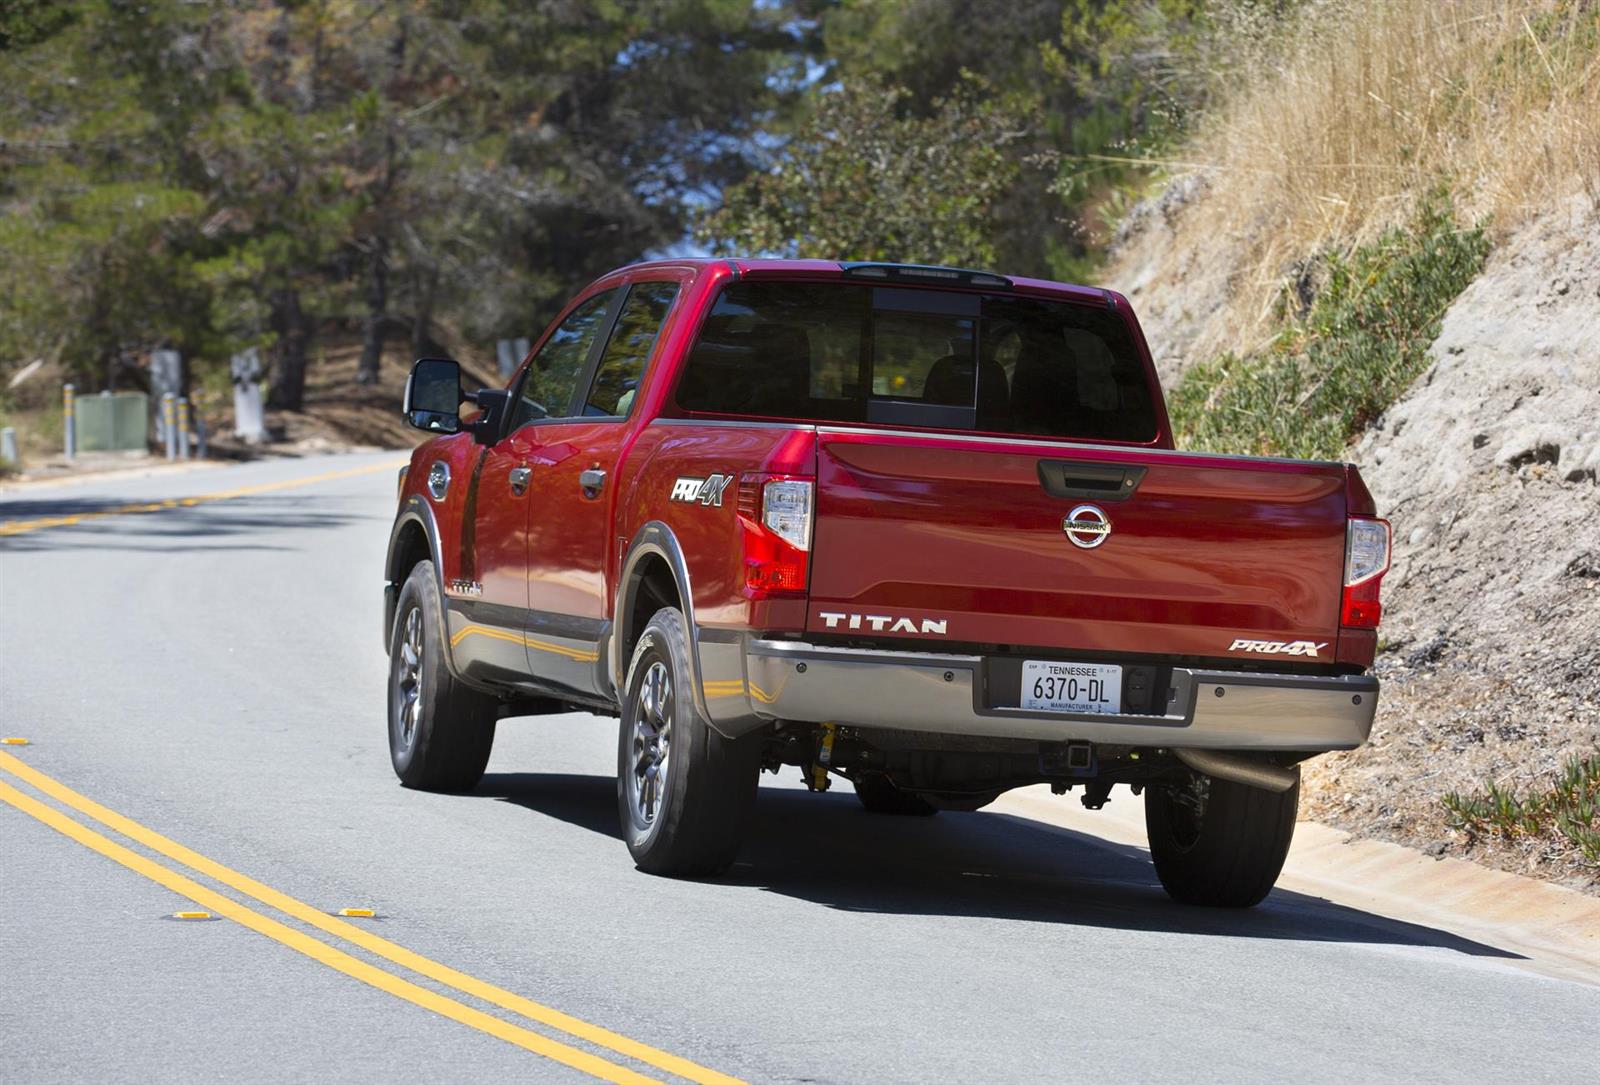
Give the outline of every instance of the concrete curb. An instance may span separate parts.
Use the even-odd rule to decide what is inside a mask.
[[[1452,858],[1437,859],[1397,844],[1353,838],[1347,833],[1316,822],[1298,822],[1294,842],[1278,886],[1380,916],[1437,929],[1526,957],[1508,964],[1558,978],[1600,986],[1600,899],[1560,886]],[[1008,792],[987,809],[1095,836],[1117,844],[1146,847],[1142,802],[1120,789],[1103,811],[1082,810],[1074,795],[1055,797],[1044,784]]]
[[[26,475],[0,483],[0,494],[44,488],[65,487],[127,479],[135,479],[213,469],[228,466],[233,461],[192,459],[188,461],[167,462],[161,461],[131,466],[109,466],[103,469],[96,467],[80,470],[64,471],[55,475]]]

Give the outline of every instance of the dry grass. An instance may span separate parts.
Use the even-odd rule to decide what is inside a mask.
[[[1312,0],[1287,38],[1268,45],[1255,70],[1234,71],[1240,86],[1221,94],[1181,159],[1207,177],[1210,191],[1179,218],[1177,243],[1203,251],[1224,241],[1233,268],[1226,313],[1216,330],[1235,348],[1267,337],[1286,278],[1296,263],[1324,250],[1346,251],[1411,215],[1415,199],[1441,183],[1448,186],[1463,217],[1502,231],[1575,191],[1586,191],[1600,208],[1600,5],[1591,0]]]

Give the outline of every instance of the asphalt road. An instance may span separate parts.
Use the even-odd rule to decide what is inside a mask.
[[[288,461],[0,494],[0,733],[32,744],[0,747],[0,1081],[477,1081],[663,1077],[662,1065],[759,1081],[1420,1081],[1590,1079],[1600,1033],[1600,987],[1533,975],[1500,949],[1281,891],[1250,913],[1186,909],[1167,901],[1140,850],[990,812],[898,820],[863,814],[846,787],[819,797],[802,791],[795,770],[765,779],[749,844],[731,877],[714,883],[664,880],[635,872],[615,827],[613,720],[577,715],[506,722],[478,793],[445,797],[400,789],[386,757],[379,591],[397,455]],[[215,921],[170,919],[185,908],[231,914]],[[377,916],[335,921],[324,913],[369,906]]]

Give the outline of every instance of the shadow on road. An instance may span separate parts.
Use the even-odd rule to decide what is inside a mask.
[[[1109,928],[1302,941],[1351,942],[1440,948],[1474,956],[1522,959],[1519,955],[1424,926],[1402,922],[1282,889],[1251,911],[1178,906],[1164,894],[1143,849],[1114,844],[1093,836],[1003,814],[944,812],[933,818],[896,818],[865,813],[848,789],[821,795],[763,786],[741,859],[723,882],[759,888],[838,909],[874,913],[967,916]],[[487,774],[476,791],[619,841],[614,778],[564,774]],[[1140,801],[1121,791],[1112,801]]]
[[[267,533],[296,528],[335,528],[362,517],[342,510],[349,502],[343,498],[309,494],[234,498],[221,502],[171,506],[150,511],[104,516],[98,515],[141,503],[124,499],[80,498],[0,501],[0,524],[87,515],[94,517],[75,524],[52,526],[0,537],[0,550],[10,552],[79,550],[153,550],[165,553],[199,550],[264,550],[285,549],[252,541]]]

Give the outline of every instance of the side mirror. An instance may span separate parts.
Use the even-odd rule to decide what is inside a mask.
[[[415,361],[405,389],[402,412],[410,426],[432,433],[453,434],[461,430],[460,407],[462,400],[459,363],[449,359],[426,358]]]

